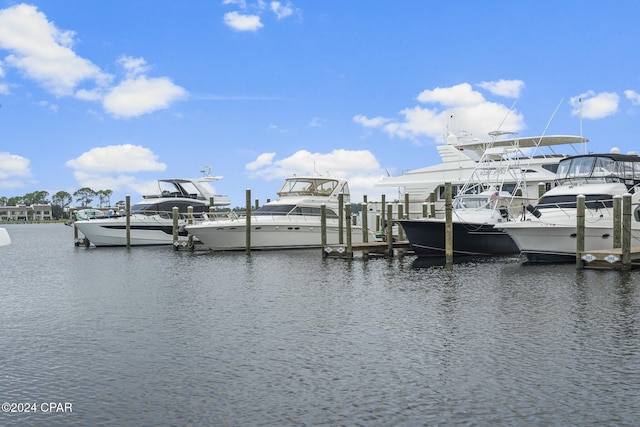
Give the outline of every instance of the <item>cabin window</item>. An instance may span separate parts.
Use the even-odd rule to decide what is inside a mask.
[[[291,210],[295,208],[295,205],[263,205],[258,209],[253,212],[254,215],[287,215]]]
[[[559,195],[555,196],[544,196],[536,206],[538,209],[557,208],[571,208],[575,209],[577,207],[576,196],[574,195]],[[594,209],[609,208],[613,207],[613,196],[606,194],[593,194],[585,196],[585,207],[589,209]]]

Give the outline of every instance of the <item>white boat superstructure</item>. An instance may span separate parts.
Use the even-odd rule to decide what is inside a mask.
[[[554,180],[558,162],[570,155],[580,154],[582,150],[578,145],[589,141],[585,137],[570,135],[556,135],[500,139],[493,138],[487,141],[475,139],[460,138],[450,133],[444,145],[439,145],[437,149],[442,163],[410,171],[402,175],[386,177],[375,186],[397,188],[399,195],[399,202],[403,204],[406,193],[409,197],[408,218],[422,218],[423,204],[428,203],[431,193],[435,193],[435,206],[438,218],[443,215],[445,197],[444,183],[451,182],[454,198],[466,184],[471,181],[480,182],[501,183],[500,191],[505,191],[515,196],[528,194],[538,196],[538,183],[545,183],[549,189]],[[375,201],[368,204],[369,211],[384,211],[384,207],[380,206]],[[562,147],[570,153],[557,153],[558,147]],[[477,167],[482,160],[482,167]]]
[[[615,153],[593,154],[570,157],[560,162],[557,173],[557,181],[559,185],[549,190],[541,197],[536,206],[529,205],[519,220],[497,225],[509,234],[530,262],[551,262],[574,261],[576,256],[577,218],[576,199],[578,195],[585,195],[585,250],[608,249],[613,248],[613,198],[629,192],[632,196],[632,203],[635,208],[632,217],[631,239],[640,240],[640,210],[637,205],[640,200],[640,157],[634,154],[627,155]]]
[[[130,245],[134,246],[147,245],[161,245],[173,243],[173,208],[178,207],[180,216],[178,225],[182,228],[187,224],[187,211],[191,206],[195,217],[200,216],[209,211],[210,206],[217,207],[228,206],[231,202],[227,196],[213,194],[209,183],[219,180],[223,177],[207,175],[203,177],[190,179],[186,178],[161,179],[157,181],[159,189],[157,194],[143,196],[142,200],[134,204],[131,208],[129,232],[130,236]],[[72,223],[94,246],[126,246],[126,214],[121,211],[117,213],[111,213],[106,216],[76,221]],[[180,234],[186,237],[186,232],[182,229]]]
[[[275,249],[314,248],[321,247],[321,213],[322,205],[326,205],[327,244],[336,244],[340,242],[339,229],[339,195],[343,194],[343,204],[349,203],[349,190],[347,180],[340,178],[310,176],[287,178],[278,193],[278,198],[267,203],[251,213],[250,222],[250,235],[251,249]],[[211,219],[195,224],[186,226],[186,230],[212,250],[217,251],[246,249],[246,236],[247,218],[232,215],[225,219]],[[363,242],[363,231],[361,225],[352,225],[352,243]],[[367,230],[369,242],[375,241],[375,234]],[[346,218],[343,222],[343,234],[346,230]]]
[[[515,212],[519,212],[524,206],[538,199],[538,185],[526,185],[528,163],[536,157],[538,146],[534,145],[528,158],[513,153],[520,153],[520,141],[532,141],[527,138],[506,140],[513,145],[507,145],[503,140],[499,146],[494,146],[497,137],[508,133],[497,131],[490,133],[493,140],[486,145],[479,160],[453,200],[452,218],[453,234],[453,254],[458,256],[481,255],[511,255],[519,252],[514,242],[504,231],[493,227],[497,224],[512,220]],[[444,218],[411,218],[399,220],[415,253],[419,256],[445,256],[445,231],[446,223]],[[539,137],[533,140],[538,144],[543,140]]]

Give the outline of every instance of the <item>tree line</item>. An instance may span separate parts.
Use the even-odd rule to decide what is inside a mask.
[[[97,199],[99,207],[108,207],[112,205],[110,200],[113,190],[101,190],[95,191],[88,187],[84,187],[71,194],[65,191],[58,191],[49,198],[50,194],[46,191],[37,191],[26,194],[22,196],[6,197],[4,196],[0,197],[0,206],[13,206],[24,205],[28,206],[42,204],[50,204],[52,207],[52,216],[55,218],[62,218],[65,211],[74,201],[82,207],[87,207],[92,206],[92,202]],[[118,201],[116,205],[123,205],[125,201]]]

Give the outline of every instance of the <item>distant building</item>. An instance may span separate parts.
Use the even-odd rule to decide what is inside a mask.
[[[10,206],[0,206],[0,221],[6,222],[29,221],[43,221],[52,219],[52,209],[50,204],[37,204],[28,206],[24,205]]]

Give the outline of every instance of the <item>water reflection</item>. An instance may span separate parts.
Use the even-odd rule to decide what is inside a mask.
[[[408,256],[385,259],[353,260],[323,259],[316,250],[242,253],[194,253],[164,249],[96,250],[74,247],[68,228],[26,227],[10,230],[15,243],[4,249],[0,272],[11,279],[0,285],[0,320],[3,324],[3,385],[7,399],[60,399],[74,402],[75,418],[3,417],[3,425],[124,425],[133,420],[146,425],[637,425],[640,389],[640,274],[633,272],[579,270],[573,265],[525,265],[519,257],[455,259],[453,266]]]

